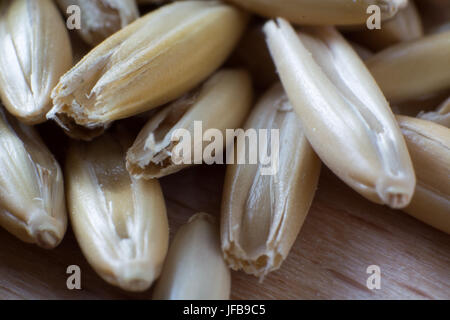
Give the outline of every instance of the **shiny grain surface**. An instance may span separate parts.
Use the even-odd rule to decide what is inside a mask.
[[[86,258],[97,273],[109,283],[129,291],[142,291],[148,289],[161,272],[163,262],[167,251],[169,235],[165,204],[158,180],[137,180],[131,177],[126,170],[124,159],[127,141],[122,139],[125,134],[118,136],[107,134],[89,144],[83,143],[73,143],[67,157],[65,168],[68,205],[72,226],[79,244]]]
[[[287,94],[295,110],[299,115],[307,137],[313,148],[324,163],[344,181],[355,190],[372,201],[389,205],[394,208],[401,208],[407,206],[412,196],[415,185],[415,175],[404,139],[386,100],[376,83],[360,59],[350,46],[335,29],[326,27],[314,29],[311,33],[302,32],[298,34],[284,19],[267,22],[265,28],[268,44]]]

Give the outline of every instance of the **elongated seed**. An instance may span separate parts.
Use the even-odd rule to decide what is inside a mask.
[[[77,240],[86,258],[97,273],[107,282],[128,291],[142,291],[147,289],[160,274],[168,246],[168,224],[165,205],[161,190],[157,180],[137,180],[129,176],[126,170],[124,158],[127,142],[122,131],[120,135],[107,134],[91,143],[74,143],[69,150],[65,167],[68,204],[72,226]]]
[[[36,1],[32,0],[16,0],[3,3],[4,11],[0,18],[0,94],[3,102],[8,111],[25,123],[30,124],[40,123],[46,120],[45,116],[52,106],[50,95],[51,91],[56,84],[60,76],[72,66],[72,58],[71,47],[67,30],[56,7],[51,0]]]
[[[277,84],[263,96],[251,114],[245,125],[245,129],[256,129],[279,130],[279,149],[278,170],[270,174],[264,173],[264,165],[260,162],[256,164],[233,164],[227,166],[222,202],[221,225],[222,248],[227,263],[235,270],[241,269],[250,274],[263,277],[278,268],[287,256],[303,224],[315,193],[320,171],[321,163],[304,135],[302,126],[281,85]],[[244,153],[246,149],[245,144],[236,146],[236,153]],[[272,139],[267,139],[267,148],[273,154],[277,151],[268,146],[273,144]]]
[[[143,112],[161,105],[179,97],[194,88],[220,66],[236,44],[246,25],[247,15],[232,7],[215,1],[184,1],[167,5],[146,15],[110,37],[94,49],[73,68],[62,77],[52,93],[54,107],[46,117],[56,120],[72,137],[90,139],[102,133],[111,122]]]
[[[229,299],[231,283],[230,272],[223,259],[220,248],[219,231],[219,227],[214,217],[205,213],[198,213],[190,218],[187,224],[183,226],[178,230],[172,243],[160,278],[154,290],[153,298],[161,300],[220,300]]]
[[[19,123],[0,108],[0,225],[23,241],[36,244],[43,248],[50,249],[56,247],[61,241],[65,233],[67,225],[67,217],[65,203],[63,176],[59,165],[33,128]]]
[[[450,89],[450,69],[446,66],[450,65],[450,31],[433,35],[429,35],[413,41],[404,42],[388,48],[375,55],[366,61],[368,67],[370,71],[385,95],[392,102],[399,102],[433,94],[441,91]]]
[[[415,177],[410,158],[402,135],[386,100],[361,60],[346,41],[332,28],[325,27],[313,29],[313,36],[302,32],[298,36],[288,22],[279,18],[277,22],[271,21],[266,24],[265,29],[268,44],[287,94],[294,108],[299,115],[308,140],[323,162],[348,185],[370,200],[388,205],[394,208],[402,208],[408,205],[415,187]]]
[[[80,18],[81,26],[77,29],[80,36],[88,43],[93,46],[98,44],[105,39],[130,23],[139,17],[137,5],[135,0],[56,0],[59,6],[69,19],[75,13],[68,7],[75,5],[80,9]]]
[[[199,141],[195,136],[195,121],[199,121],[205,134],[209,129],[220,131],[224,138],[226,129],[238,128],[244,121],[250,107],[252,99],[252,90],[250,76],[246,71],[240,70],[225,69],[216,73],[198,89],[176,101],[151,117],[138,136],[132,147],[127,151],[127,170],[137,178],[158,178],[178,171],[193,164],[195,160],[195,150],[200,149],[200,157],[209,164],[218,158],[222,159],[222,149],[226,146],[224,141],[215,141],[223,144],[216,152],[206,153],[204,158],[202,151],[212,141],[202,141],[202,136]],[[185,130],[189,132],[191,139],[189,146],[191,150],[191,157],[185,161],[177,156],[176,148],[182,146],[173,139],[178,130]]]
[[[376,5],[380,8],[381,18],[386,19],[391,18],[397,13],[398,9],[403,8],[406,4],[408,0],[362,0],[358,1],[348,0],[281,0],[274,1],[266,0],[228,0],[240,6],[263,16],[271,18],[282,17],[291,22],[305,25],[346,25],[365,24],[369,16],[367,12],[370,5]]]
[[[420,220],[438,229],[450,234],[450,129],[435,123],[429,121],[403,116],[397,116],[401,128],[406,140],[413,162],[417,176],[417,186],[412,200],[409,206],[403,210]]]

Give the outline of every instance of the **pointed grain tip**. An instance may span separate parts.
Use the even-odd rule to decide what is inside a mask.
[[[390,207],[394,209],[398,209],[405,208],[409,203],[411,199],[410,195],[405,192],[400,192],[397,190],[389,190],[383,195],[383,199],[386,204]]]
[[[133,292],[142,292],[146,290],[151,286],[152,282],[142,278],[136,277],[132,277],[134,278],[127,279],[121,280],[123,281],[118,281],[120,285],[120,287],[124,289],[125,290]]]
[[[45,249],[52,249],[56,247],[59,243],[59,238],[55,233],[54,231],[48,230],[43,230],[38,233],[36,237],[36,241],[37,245]]]

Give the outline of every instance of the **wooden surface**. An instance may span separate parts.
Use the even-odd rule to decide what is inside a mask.
[[[271,274],[261,283],[255,278],[240,272],[233,272],[232,299],[355,299],[441,299],[450,298],[450,236],[429,227],[399,211],[394,211],[368,202],[347,187],[325,168],[322,173],[318,192],[305,224],[288,258],[279,270]],[[48,251],[22,243],[4,231],[0,229],[0,299],[118,299],[127,298],[148,299],[152,295],[150,291],[138,294],[128,293],[104,283],[89,266],[83,257],[70,229],[63,243],[55,250]],[[219,214],[224,168],[219,166],[201,166],[164,178],[161,182],[165,194],[172,235],[180,224],[185,222],[192,213],[202,211]],[[82,290],[69,291],[66,287],[66,267],[73,264],[80,265],[82,272]],[[366,267],[374,264],[381,267],[381,289],[371,291],[366,286]]]

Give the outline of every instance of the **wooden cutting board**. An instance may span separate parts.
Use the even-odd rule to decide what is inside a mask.
[[[323,168],[319,188],[310,212],[290,255],[279,270],[267,276],[264,282],[240,272],[233,272],[232,289],[232,299],[438,299],[450,299],[450,236],[429,227],[403,213],[370,203],[354,192],[336,178],[328,169]],[[124,292],[103,282],[88,265],[81,253],[70,229],[58,249],[47,251],[20,242],[3,230],[0,230],[0,299],[121,299],[126,298],[147,299],[151,297],[151,291],[138,294]],[[189,216],[200,210],[219,215],[224,166],[202,166],[189,169],[161,180],[166,200],[172,236],[180,224],[186,222]],[[66,268],[73,264],[81,266],[82,275],[82,290],[69,291],[66,286]],[[365,272],[369,265],[378,265],[381,270],[381,290],[369,290],[365,284],[369,275]]]

